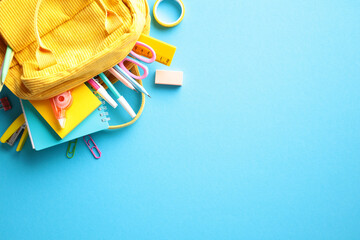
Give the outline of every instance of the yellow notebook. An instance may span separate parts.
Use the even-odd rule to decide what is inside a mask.
[[[64,138],[67,135],[86,118],[96,109],[101,105],[101,102],[85,84],[83,84],[71,90],[71,92],[73,99],[72,105],[66,110],[66,124],[64,129],[61,129],[58,121],[55,117],[50,101],[51,100],[31,101],[30,102],[47,122],[54,130],[58,134],[60,138]]]

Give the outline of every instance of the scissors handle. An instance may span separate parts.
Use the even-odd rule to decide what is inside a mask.
[[[134,51],[131,51],[130,54],[141,61],[147,63],[153,63],[156,59],[156,53],[153,48],[152,48],[148,45],[142,42],[138,41],[139,42],[136,42],[135,46],[140,46],[150,51],[148,52],[151,53],[152,57],[151,58],[147,58],[142,56],[138,54]],[[151,54],[146,54],[149,55]]]
[[[119,63],[119,66],[129,75],[133,78],[139,80],[146,78],[148,75],[148,68],[136,60],[132,58],[128,57],[126,57],[123,61]],[[139,76],[137,76],[132,73],[125,67],[124,62],[126,62],[127,61],[131,62],[133,63],[139,67],[143,70],[143,74]]]

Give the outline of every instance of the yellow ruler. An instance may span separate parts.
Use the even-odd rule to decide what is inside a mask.
[[[148,45],[153,48],[156,53],[156,61],[165,65],[170,66],[173,58],[176,51],[176,47],[159,40],[143,34],[140,36],[139,41],[144,43]],[[152,56],[151,52],[147,49],[141,46],[134,45],[136,46],[133,49],[134,52],[142,56],[149,58],[153,57]]]

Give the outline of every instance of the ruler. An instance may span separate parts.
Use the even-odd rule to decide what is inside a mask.
[[[148,45],[153,48],[156,53],[156,61],[163,64],[167,66],[170,66],[173,58],[176,51],[176,47],[174,46],[154,38],[146,35],[142,34],[139,39],[139,41],[144,43]],[[152,56],[151,52],[147,49],[141,46],[134,45],[136,46],[133,49],[134,52],[142,56],[149,58],[153,57]]]

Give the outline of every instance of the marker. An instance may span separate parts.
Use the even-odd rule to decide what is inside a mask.
[[[1,71],[1,76],[0,89],[0,93],[2,89],[5,82],[6,77],[12,61],[14,56],[14,53],[12,49],[8,46],[7,47],[3,63]]]
[[[56,118],[58,120],[59,124],[62,129],[65,128],[66,118],[66,110],[71,106],[73,98],[72,100],[72,98],[71,91],[67,91],[57,96],[50,99],[51,104]]]
[[[114,69],[112,67],[111,69],[107,70],[120,81],[127,87],[131,89],[136,91],[133,85],[129,82]]]
[[[117,100],[122,106],[129,114],[132,118],[135,118],[136,114],[135,113],[124,97],[120,95],[120,94],[113,85],[107,77],[106,77],[104,73],[100,73],[99,76],[104,82],[108,87],[113,94],[117,97]]]
[[[148,93],[143,86],[142,86],[136,81],[131,77],[117,65],[113,67],[125,78],[139,91],[145,94],[149,97],[151,97]]]
[[[100,96],[114,108],[116,108],[118,105],[108,93],[102,85],[95,81],[97,80],[93,79],[90,79],[88,82],[97,92]]]

